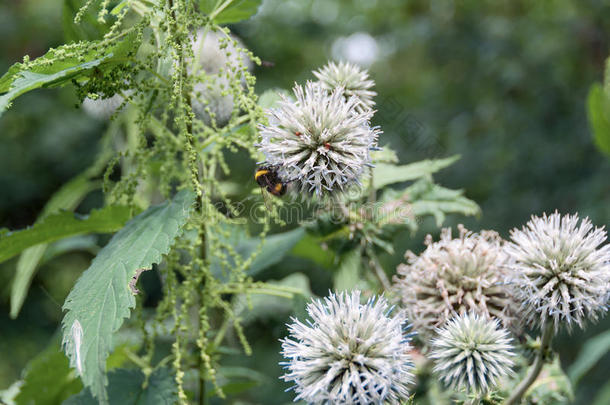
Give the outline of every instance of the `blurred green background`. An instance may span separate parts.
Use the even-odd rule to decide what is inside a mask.
[[[295,83],[314,78],[311,73],[331,59],[346,59],[368,67],[376,84],[378,111],[373,122],[384,130],[380,143],[392,145],[403,163],[458,154],[463,158],[436,178],[445,187],[466,189],[466,195],[482,206],[480,218],[450,217],[449,224],[463,223],[472,230],[495,229],[507,238],[509,229],[524,224],[531,215],[555,210],[589,216],[597,226],[610,225],[610,160],[594,148],[586,115],[586,96],[591,84],[602,79],[604,61],[610,52],[610,3],[603,0],[489,0],[437,1],[374,0],[266,0],[255,18],[231,27],[250,49],[266,63],[255,71],[260,92],[273,87],[290,88]],[[0,226],[15,230],[32,224],[47,199],[59,186],[93,162],[98,140],[107,124],[88,117],[77,105],[72,89],[38,91],[20,98],[0,120]],[[38,273],[18,320],[9,320],[8,294],[15,260],[0,266],[0,390],[15,381],[28,360],[45,347],[61,319],[60,306],[78,274],[87,267],[92,256],[76,252],[48,262]],[[64,42],[62,0],[13,0],[0,2],[0,72],[27,54],[33,58]],[[284,318],[257,320],[246,331],[256,355],[246,360],[262,371],[268,366],[270,381],[251,395],[254,400],[271,403],[293,398],[276,379],[280,372],[277,340],[285,334]],[[609,318],[583,332],[564,334],[556,341],[563,365],[570,366],[586,338],[609,328]],[[298,269],[310,275],[314,292],[323,296],[328,289],[327,276],[307,263],[289,260],[264,272],[266,278],[278,278]],[[606,355],[578,386],[575,404],[589,404],[610,373],[610,357]],[[395,268],[407,248],[421,251],[423,232],[434,231],[433,223],[425,223],[418,235],[398,235],[395,255],[383,258],[388,269]],[[88,211],[87,200],[78,210]]]

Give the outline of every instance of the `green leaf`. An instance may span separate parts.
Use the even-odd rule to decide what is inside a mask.
[[[321,240],[307,233],[292,249],[291,254],[301,258],[308,259],[325,268],[329,269],[333,267],[335,263],[335,256],[332,250],[323,248]]]
[[[288,91],[280,88],[276,88],[267,90],[261,94],[258,100],[258,105],[264,109],[276,108],[278,104],[282,99],[281,95],[289,97]]]
[[[357,287],[358,283],[361,281],[362,255],[360,249],[355,249],[343,255],[340,265],[337,271],[334,275],[334,281],[333,286],[335,291],[349,291]]]
[[[230,245],[243,261],[248,260],[251,256],[255,254],[254,258],[246,270],[248,275],[253,276],[262,270],[281,261],[285,255],[289,253],[293,248],[305,234],[304,228],[297,228],[293,230],[268,236],[262,240],[259,238],[247,238],[244,227],[233,225],[226,225],[225,228],[229,233],[228,237],[222,237],[224,243]],[[212,269],[214,274],[219,278],[222,273],[220,261],[217,257],[212,257]]]
[[[222,0],[218,1],[212,0],[200,0],[200,7],[203,12],[209,14],[214,17],[213,20],[218,24],[222,24],[235,23],[247,19],[256,14],[263,0]],[[219,9],[228,3],[228,5],[218,12]]]
[[[27,294],[31,281],[40,262],[47,248],[48,244],[39,244],[31,247],[23,251],[17,263],[15,276],[12,283],[11,290],[11,304],[10,315],[12,319],[16,318],[22,306]],[[64,209],[70,211],[74,210],[77,206],[87,194],[100,186],[99,181],[90,181],[87,175],[80,175],[64,185],[47,203],[43,209],[38,221],[46,217],[51,213]]]
[[[103,68],[126,62],[124,57],[136,48],[135,34],[129,34],[111,47],[99,46],[99,50],[91,51],[78,57],[62,57],[61,55],[67,53],[71,45],[67,45],[51,50],[36,60],[48,62],[31,68],[21,63],[17,63],[10,67],[7,73],[0,78],[0,93],[6,93],[0,96],[0,117],[9,106],[12,101],[19,96],[32,90],[44,87],[53,87],[62,86],[69,83],[73,80],[85,77],[90,74],[93,68]]]
[[[106,361],[111,347],[113,334],[118,330],[135,305],[135,296],[128,285],[138,270],[150,270],[153,264],[161,261],[163,255],[168,253],[176,237],[181,233],[190,213],[194,200],[194,194],[186,189],[177,194],[173,200],[150,208],[128,222],[99,253],[90,266],[80,277],[66,299],[63,309],[67,311],[62,322],[63,342],[66,353],[79,373],[84,384],[101,403],[109,404],[109,397],[106,391],[107,377],[105,373]]]
[[[595,398],[592,405],[606,405],[610,403],[610,381],[608,381],[599,391],[595,397]]]
[[[53,405],[58,404],[72,395],[82,390],[82,384],[70,368],[68,360],[59,347],[57,339],[53,339],[51,344],[42,352],[32,359],[26,367],[22,385],[19,393],[15,399],[16,405]]]
[[[44,243],[48,243],[71,236],[86,233],[107,233],[114,232],[121,228],[130,217],[130,208],[123,206],[108,206],[98,210],[94,210],[87,216],[83,216],[69,212],[63,212],[49,215],[41,221],[36,223],[32,227],[22,230],[0,235],[0,263],[7,260],[32,246]]]
[[[581,378],[605,355],[610,351],[610,330],[609,330],[595,336],[586,341],[574,363],[570,366],[567,373],[572,383],[576,385]]]
[[[380,189],[390,184],[413,180],[429,175],[449,166],[459,159],[459,154],[448,158],[435,160],[425,160],[407,165],[397,166],[392,164],[382,163],[377,164],[373,169],[373,184],[376,189]]]
[[[588,108],[588,117],[592,128],[594,141],[599,150],[609,156],[610,156],[610,96],[606,94],[600,84],[594,84],[590,89],[587,102]]]
[[[174,378],[168,368],[160,368],[153,372],[147,381],[144,374],[140,370],[124,369],[117,369],[110,372],[108,376],[109,381],[108,392],[108,399],[111,404],[130,405],[172,405],[176,403],[177,390]],[[71,397],[62,404],[64,405],[97,405],[98,403],[91,394],[88,388]]]

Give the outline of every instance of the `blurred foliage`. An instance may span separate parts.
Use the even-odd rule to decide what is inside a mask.
[[[590,86],[603,80],[604,62],[609,53],[610,29],[610,4],[602,0],[500,0],[434,1],[370,0],[266,0],[254,19],[230,27],[264,63],[256,72],[259,93],[272,88],[290,88],[294,82],[313,78],[309,72],[334,58],[346,58],[368,66],[376,84],[378,110],[374,122],[385,130],[380,142],[393,146],[403,164],[461,154],[460,161],[436,175],[440,183],[452,189],[465,189],[465,195],[479,204],[483,213],[474,219],[455,215],[446,219],[451,223],[462,222],[471,229],[495,229],[505,236],[510,228],[523,224],[530,215],[555,210],[580,213],[599,225],[610,224],[610,160],[599,151],[606,151],[601,135],[608,127],[608,104],[604,86]],[[77,106],[72,89],[44,90],[23,96],[0,120],[0,226],[18,230],[35,222],[49,197],[65,183],[92,164],[105,123],[89,118]],[[88,266],[92,253],[82,251],[62,255],[41,265],[19,319],[9,320],[9,288],[17,260],[2,264],[0,274],[0,389],[8,388],[30,360],[43,351],[62,317],[60,306],[79,273]],[[0,73],[27,54],[34,58],[78,35],[96,39],[103,28],[88,20],[79,29],[66,18],[80,2],[71,0],[20,0],[0,3],[0,38],[11,38],[0,45]],[[265,301],[278,310],[248,314],[247,333],[254,355],[244,360],[243,355],[227,352],[221,375],[244,377],[225,391],[236,396],[251,385],[259,384],[247,393],[250,400],[265,403],[291,402],[292,396],[279,380],[277,340],[286,333],[280,304]],[[329,286],[350,287],[357,284],[358,263],[350,256],[335,259],[309,235],[302,238],[276,240],[268,246],[293,252],[278,263],[269,249],[259,256],[258,278],[304,285],[299,272],[308,276],[312,293],[324,296]],[[609,357],[599,346],[610,323],[607,319],[583,332],[560,336],[555,345],[572,378],[579,378],[573,403],[607,404]],[[394,250],[379,257],[385,268],[395,268],[407,247],[420,251],[423,232],[437,228],[432,219],[423,223],[415,236],[401,231],[393,239]],[[235,172],[234,182],[251,182],[251,169],[238,153],[227,157]],[[94,194],[82,202],[76,211],[86,212],[99,204],[100,196]],[[254,238],[238,242],[245,254],[259,243]],[[56,355],[45,351],[42,358],[32,360],[29,370]],[[250,368],[270,371],[264,376],[246,377]],[[536,388],[536,395],[545,396],[547,388],[543,383]],[[586,338],[599,334],[596,339],[585,345]],[[289,270],[297,279],[285,280]],[[232,21],[231,10],[227,10],[226,22]],[[295,303],[294,314],[304,310]],[[600,357],[591,362],[591,351]],[[548,376],[557,371],[549,365]],[[110,376],[119,378],[124,369]]]

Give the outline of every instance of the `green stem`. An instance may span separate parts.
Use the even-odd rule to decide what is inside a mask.
[[[543,332],[539,349],[533,364],[525,377],[514,390],[507,400],[504,403],[504,405],[511,405],[520,403],[521,399],[528,389],[536,380],[543,366],[545,359],[545,355],[550,346],[554,334],[553,323],[549,322],[546,326]]]

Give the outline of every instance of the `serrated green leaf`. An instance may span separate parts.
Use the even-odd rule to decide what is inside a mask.
[[[144,384],[146,380],[144,374],[139,370],[117,369],[110,372],[108,376],[109,381],[108,392],[108,399],[111,404],[124,405],[172,405],[176,403],[177,390],[174,378],[169,369],[165,368],[160,368],[153,372],[150,376],[144,389]],[[69,398],[62,405],[97,405],[98,403],[91,394],[90,390],[87,388],[80,393]]]
[[[175,239],[181,232],[187,220],[194,202],[194,193],[184,189],[170,201],[150,208],[128,222],[99,253],[90,266],[80,277],[66,299],[63,308],[66,312],[62,324],[64,349],[71,361],[71,365],[77,369],[85,386],[89,387],[93,395],[103,404],[108,404],[109,397],[106,391],[107,377],[105,371],[107,358],[111,347],[113,334],[118,330],[135,305],[135,296],[128,285],[138,270],[150,270],[153,264],[160,262],[163,255],[168,253]]]
[[[268,109],[277,107],[278,102],[282,100],[281,94],[288,97],[288,93],[286,90],[277,88],[279,89],[271,89],[267,90],[260,95],[258,101],[258,105],[264,109]]]
[[[586,341],[582,347],[578,356],[573,364],[568,368],[568,375],[572,383],[576,385],[581,378],[592,368],[597,364],[599,360],[610,351],[610,330],[609,330],[595,336]]]
[[[588,107],[588,117],[592,128],[594,141],[599,150],[609,156],[610,156],[610,96],[607,95],[599,84],[594,84],[589,91],[587,103]]]
[[[49,51],[36,60],[44,60],[49,62],[30,69],[23,64],[17,63],[11,66],[6,74],[0,78],[0,94],[5,92],[0,97],[0,117],[14,99],[25,93],[38,88],[63,86],[72,80],[87,76],[95,67],[100,69],[120,63],[124,63],[124,57],[136,48],[135,34],[129,34],[109,48],[101,45],[99,50],[91,51],[81,57],[62,58],[58,56],[66,52],[67,45]]]
[[[413,180],[429,175],[449,166],[459,159],[459,154],[448,158],[433,160],[425,160],[407,165],[397,166],[392,164],[382,163],[377,164],[373,169],[373,184],[376,189],[380,189],[388,185],[401,182]]]
[[[201,9],[214,17],[213,20],[218,24],[224,24],[235,23],[247,19],[256,14],[263,0],[247,0],[219,1],[216,3],[212,0],[201,0],[200,5]],[[218,11],[221,8],[228,3],[227,6]]]
[[[53,405],[58,404],[70,396],[79,392],[82,390],[82,384],[72,370],[70,369],[68,360],[60,349],[57,339],[53,339],[52,343],[42,352],[31,360],[26,367],[22,385],[19,393],[14,400],[17,405]]]
[[[11,286],[10,315],[12,319],[16,318],[22,306],[27,294],[31,281],[40,262],[47,248],[48,244],[39,244],[24,250],[18,260],[14,279]],[[39,221],[49,215],[62,209],[73,211],[87,194],[100,186],[99,181],[90,181],[87,175],[81,175],[66,184],[55,193],[45,206],[37,221]]]
[[[0,262],[6,261],[29,247],[43,243],[48,243],[71,236],[86,233],[107,233],[114,232],[121,228],[130,217],[130,208],[123,206],[108,206],[102,209],[94,210],[87,216],[83,216],[69,212],[62,212],[48,216],[31,227],[23,230],[11,232],[0,236]]]

